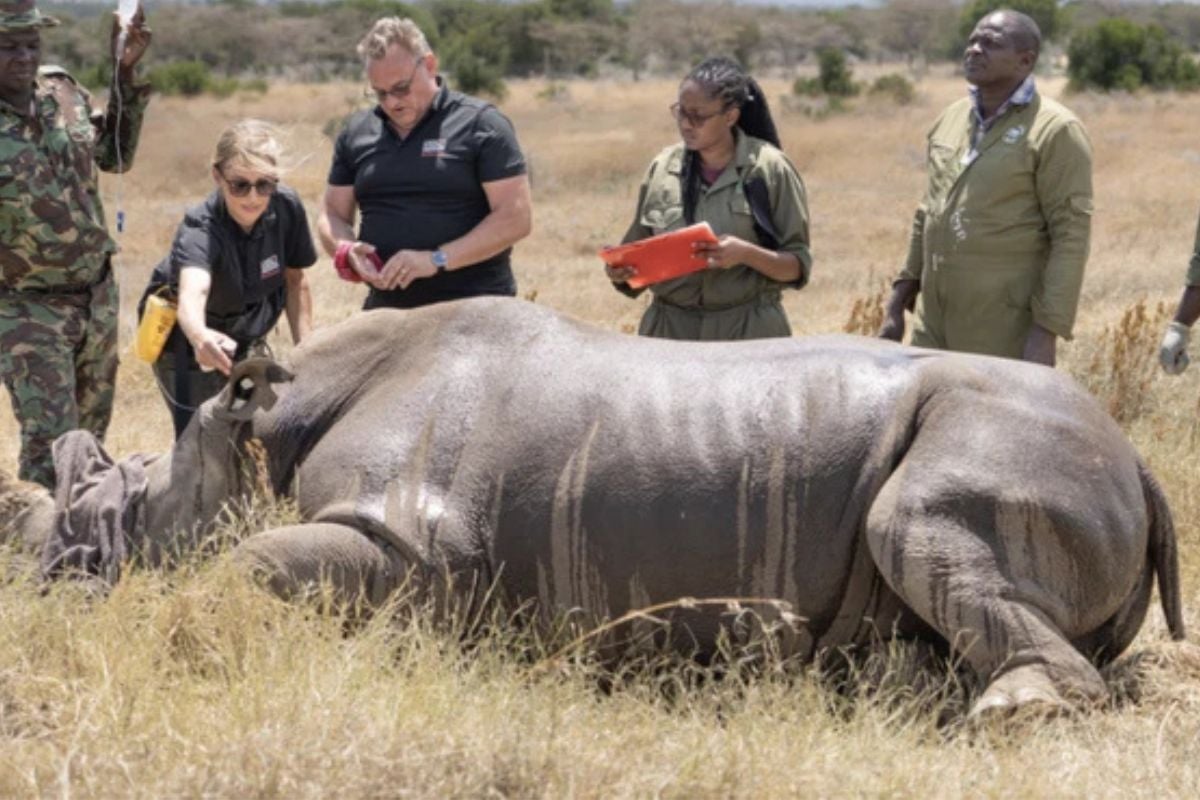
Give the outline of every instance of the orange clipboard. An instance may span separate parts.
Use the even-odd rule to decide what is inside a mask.
[[[602,249],[598,254],[609,266],[633,266],[638,272],[628,280],[628,286],[637,289],[704,269],[707,265],[706,259],[694,253],[693,246],[701,242],[716,243],[718,239],[707,222],[701,222],[684,228],[626,244]]]

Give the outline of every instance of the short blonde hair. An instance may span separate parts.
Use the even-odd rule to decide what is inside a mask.
[[[283,147],[281,143],[281,133],[276,127],[264,121],[255,119],[244,119],[226,128],[219,137],[213,157],[213,165],[218,171],[231,162],[237,161],[258,172],[279,177],[282,170]]]
[[[376,21],[371,29],[357,45],[357,53],[365,64],[384,57],[389,47],[397,44],[416,58],[428,56],[432,51],[424,34],[411,18],[385,17]]]

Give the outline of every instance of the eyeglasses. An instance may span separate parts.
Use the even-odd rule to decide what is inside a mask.
[[[364,90],[364,96],[369,99],[374,98],[377,102],[382,103],[389,97],[395,100],[404,100],[410,95],[417,71],[425,61],[424,57],[418,58],[408,79],[402,83],[398,83],[388,89],[377,89],[373,87],[369,87]]]
[[[723,107],[717,111],[707,114],[701,114],[684,110],[679,102],[670,105],[668,109],[673,118],[678,122],[686,122],[693,127],[701,127],[709,120],[724,113],[728,107]]]
[[[262,178],[252,182],[242,178],[230,179],[223,174],[222,178],[228,187],[231,195],[239,198],[248,196],[253,187],[259,197],[269,197],[276,191],[279,183],[278,179]]]

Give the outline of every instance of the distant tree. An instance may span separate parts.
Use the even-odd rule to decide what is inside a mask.
[[[857,95],[861,87],[853,80],[852,71],[847,62],[845,51],[837,48],[823,48],[818,51],[818,76],[814,78],[799,77],[793,84],[793,90],[795,94],[814,96],[825,95],[831,98],[843,98]]]
[[[613,0],[543,0],[551,15],[559,18],[573,20],[610,21],[617,15]]]
[[[1068,71],[1073,89],[1098,88],[1104,90],[1116,89],[1130,91],[1145,87],[1156,89],[1175,88],[1189,90],[1200,88],[1200,69],[1178,42],[1170,38],[1162,28],[1156,25],[1142,26],[1121,18],[1109,18],[1072,36],[1068,49],[1069,66]]]
[[[569,75],[585,75],[594,73],[600,59],[615,50],[617,29],[613,26],[602,23],[585,20],[570,20],[548,19],[533,23],[529,29],[530,35],[544,46],[545,65],[543,70],[546,74]]]
[[[825,94],[836,97],[849,97],[858,93],[859,87],[852,79],[852,71],[847,62],[846,55],[841,49],[827,48],[818,52],[819,68],[818,79],[821,87]]]
[[[954,20],[954,0],[891,0],[879,14],[880,44],[886,49],[903,56],[910,62],[917,57],[929,58],[959,47],[960,43],[955,39],[957,29]]]

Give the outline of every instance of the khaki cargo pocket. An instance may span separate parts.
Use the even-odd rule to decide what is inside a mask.
[[[1033,287],[1033,276],[1025,270],[954,269],[946,272],[944,318],[946,345],[949,349],[1019,358],[1032,318],[1029,304]]]

